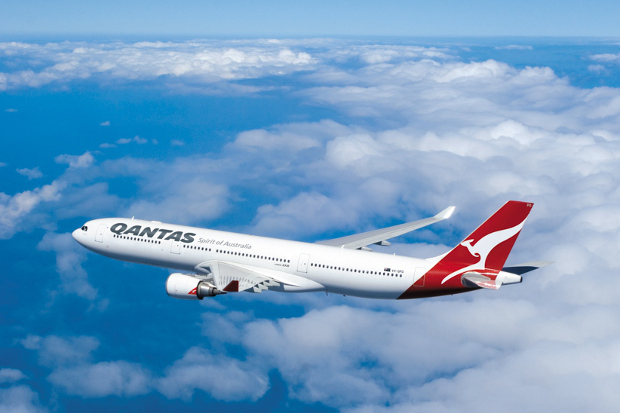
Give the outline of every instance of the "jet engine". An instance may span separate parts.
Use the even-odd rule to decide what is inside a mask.
[[[171,297],[180,299],[201,300],[205,297],[211,297],[226,293],[217,289],[214,285],[207,281],[196,277],[190,274],[174,273],[168,277],[166,284],[166,292]]]

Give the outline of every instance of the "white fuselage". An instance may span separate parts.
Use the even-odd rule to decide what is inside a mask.
[[[234,264],[264,274],[273,274],[274,278],[291,281],[270,289],[288,292],[322,291],[339,294],[371,298],[396,299],[415,283],[433,265],[426,260],[366,251],[220,231],[148,221],[120,218],[106,218],[87,222],[84,227],[73,232],[73,236],[80,244],[97,253],[115,259],[191,272],[200,272],[202,263],[215,262]]]

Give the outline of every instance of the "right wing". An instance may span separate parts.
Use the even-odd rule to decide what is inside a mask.
[[[367,245],[373,244],[384,245],[390,245],[387,240],[443,220],[449,218],[452,214],[455,208],[453,205],[432,217],[420,220],[371,231],[352,235],[339,238],[316,242],[319,244],[351,249],[364,249],[368,250]]]

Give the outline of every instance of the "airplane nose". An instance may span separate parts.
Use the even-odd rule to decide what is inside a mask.
[[[82,231],[80,227],[72,232],[72,236],[78,243],[82,244],[81,239],[82,238],[84,237],[84,231]]]

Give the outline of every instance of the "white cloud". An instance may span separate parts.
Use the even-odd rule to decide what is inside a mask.
[[[13,108],[8,108],[4,110],[6,111],[5,112],[9,113],[13,113],[18,112],[18,110]]]
[[[287,383],[290,396],[309,403],[320,402],[339,409],[357,407],[361,411],[381,410],[381,406],[390,405],[401,411],[435,409],[441,411],[484,411],[491,407],[509,412],[536,410],[537,406],[570,411],[587,405],[596,406],[597,411],[613,411],[618,401],[614,388],[620,368],[620,359],[615,355],[620,345],[620,313],[615,304],[610,306],[568,305],[551,301],[541,305],[518,297],[524,295],[515,290],[509,297],[481,291],[474,293],[477,297],[409,302],[399,302],[389,312],[341,306],[311,311],[303,316],[276,320],[260,320],[204,314],[205,326],[215,320],[215,324],[204,332],[212,340],[219,341],[222,327],[225,342],[236,345],[241,342],[248,353],[248,360],[260,360],[263,372],[276,368]],[[490,391],[489,397],[472,397],[481,387]]]
[[[107,121],[102,122],[101,121],[100,126],[110,126],[110,122],[109,120]]]
[[[15,386],[4,389],[0,389],[0,411],[8,413],[38,413],[47,412],[48,410],[40,406],[38,394],[36,393],[28,386],[21,385],[19,386]]]
[[[11,196],[4,193],[0,192],[0,239],[7,239],[12,237],[15,232],[20,230],[22,226],[28,218],[30,213],[40,204],[59,200],[61,195],[61,191],[66,187],[66,183],[59,181],[54,181],[50,184],[30,191],[25,191]]]
[[[129,397],[149,393],[150,374],[138,364],[121,361],[113,361],[111,362],[101,362],[94,364],[81,365],[60,368],[51,373],[48,379],[53,384],[68,394],[91,398],[96,397],[106,397],[111,395]]]
[[[36,167],[31,169],[25,168],[15,170],[21,175],[26,176],[29,180],[41,178],[43,174],[39,169],[39,167]]]
[[[38,250],[48,251],[52,251],[56,253],[56,268],[62,282],[61,286],[65,293],[75,294],[89,300],[94,300],[97,296],[97,290],[88,282],[88,274],[82,266],[82,264],[86,259],[86,250],[74,241],[70,233],[59,234],[55,233],[47,232],[37,246]]]
[[[0,167],[3,167],[7,165],[6,163],[2,162],[0,162]]]
[[[599,74],[608,72],[607,68],[604,66],[599,64],[597,65],[589,65],[588,67],[588,71]]]
[[[88,151],[81,155],[71,155],[65,154],[59,155],[54,158],[56,163],[69,164],[69,167],[74,168],[87,168],[93,165],[95,161],[95,159],[91,153]]]
[[[37,351],[39,355],[39,363],[44,366],[53,367],[81,364],[91,359],[91,353],[99,347],[99,341],[94,337],[87,336],[67,337],[61,337],[53,335],[42,337],[34,335],[30,335],[21,341],[22,345],[27,349]]]
[[[494,292],[480,291],[461,297],[412,302],[381,302],[313,296],[238,296],[237,300],[302,300],[310,310],[305,316],[274,320],[256,320],[241,314],[209,316],[214,325],[203,324],[203,333],[216,345],[211,351],[193,347],[158,380],[138,366],[111,361],[94,364],[88,359],[54,376],[59,389],[88,397],[106,394],[124,395],[115,383],[138,382],[132,395],[157,387],[166,397],[188,399],[199,389],[225,400],[255,400],[267,391],[267,373],[276,368],[287,384],[291,397],[344,409],[418,411],[584,411],[613,411],[617,406],[619,327],[620,258],[616,252],[620,239],[620,170],[618,166],[620,134],[620,91],[616,88],[579,89],[547,67],[518,69],[494,60],[470,63],[458,62],[447,53],[438,58],[389,50],[343,51],[336,48],[315,54],[325,61],[312,75],[302,76],[296,96],[339,110],[342,122],[328,121],[284,124],[240,133],[222,152],[158,162],[128,158],[103,162],[75,185],[88,185],[91,179],[124,176],[136,180],[137,196],[120,201],[116,207],[125,215],[183,223],[200,222],[223,216],[231,204],[259,192],[269,199],[259,206],[248,231],[291,238],[314,238],[329,233],[361,231],[431,215],[454,203],[458,209],[450,221],[439,224],[437,233],[423,230],[413,235],[422,242],[409,251],[430,256],[456,243],[509,198],[532,201],[536,204],[510,259],[514,263],[539,259],[556,261],[554,265],[526,276],[524,283]],[[97,371],[106,371],[116,381],[84,387],[70,384],[79,374],[89,378]],[[68,254],[66,269],[81,270],[81,260]],[[229,346],[248,352],[240,361],[227,352]],[[311,309],[345,301],[347,306]],[[96,198],[105,196],[108,189],[99,187]],[[166,43],[147,46],[166,50]],[[408,246],[399,242],[398,251],[405,252]],[[74,54],[92,53],[85,48]],[[54,70],[77,70],[68,66]]]
[[[172,145],[170,146],[184,146],[185,144],[185,142],[180,140],[171,140],[170,144]]]
[[[22,380],[27,376],[18,369],[6,368],[2,368],[0,371],[0,383],[10,383]]]
[[[269,382],[266,374],[247,362],[243,362],[221,355],[213,355],[207,350],[197,347],[193,347],[184,354],[182,359],[175,362],[167,371],[165,376],[158,381],[158,390],[168,398],[181,398],[189,402],[196,389],[203,390],[217,400],[232,401],[250,400],[255,401],[264,395],[269,388]]]
[[[179,78],[192,79],[203,84],[211,84],[217,82],[253,78],[269,75],[281,75],[312,68],[316,60],[305,51],[295,51],[285,45],[259,41],[242,42],[238,41],[189,41],[180,43],[168,42],[109,43],[105,44],[67,42],[61,43],[49,43],[41,45],[18,43],[0,43],[0,50],[8,51],[14,56],[26,56],[30,59],[45,62],[46,66],[12,72],[0,73],[0,90],[4,90],[25,87],[38,87],[54,82],[66,82],[89,78],[128,81],[164,78],[172,81]]]
[[[122,138],[117,140],[116,143],[122,145],[134,142],[138,144],[144,144],[148,143],[148,140],[140,137],[136,135],[133,139],[127,138]],[[114,145],[104,144],[110,146],[104,146],[107,147],[114,147]],[[102,147],[101,144],[100,147]]]
[[[99,148],[105,149],[108,148],[113,148],[117,147],[116,145],[108,143],[103,143],[99,145]]]
[[[616,62],[614,63],[620,62],[620,53],[614,54],[607,53],[605,54],[596,54],[591,56],[590,58],[595,61],[602,62]]]
[[[497,50],[533,50],[533,46],[527,45],[506,45],[504,46],[498,46],[494,48]]]

